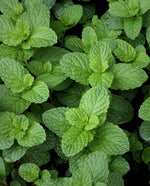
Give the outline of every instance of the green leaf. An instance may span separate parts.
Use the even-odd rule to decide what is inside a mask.
[[[125,62],[130,62],[134,60],[136,56],[136,52],[134,48],[127,42],[121,39],[117,39],[117,44],[118,44],[115,50],[113,51],[115,55],[120,61]]]
[[[70,53],[63,56],[63,57],[60,61],[61,66],[64,73],[72,79],[82,84],[89,84],[88,79],[89,76],[92,72],[89,67],[89,60],[87,55],[83,53],[75,52],[74,53]]]
[[[75,26],[80,20],[82,16],[83,10],[82,6],[77,4],[72,6],[71,6],[66,9],[65,11],[60,17],[61,22],[66,26]]]
[[[114,172],[112,173],[121,174],[119,175],[124,176],[130,169],[129,163],[121,156],[114,156],[116,157],[112,157],[112,159],[110,163],[109,164],[109,169],[111,173]]]
[[[32,50],[23,50],[23,49],[18,47],[14,47],[8,46],[1,44],[0,47],[0,59],[3,58],[8,58],[13,59],[19,62],[25,62],[30,59],[34,52],[33,48]]]
[[[22,14],[21,18],[25,19],[28,23],[30,27],[30,31],[33,32],[35,31],[37,27],[42,28],[40,27],[45,27],[49,28],[50,24],[50,13],[48,7],[47,7],[43,4],[42,4],[40,0],[40,2],[34,1],[29,1],[25,0],[24,6],[26,2],[26,11]]]
[[[141,30],[142,26],[142,17],[138,16],[137,17],[125,18],[124,21],[124,30],[128,38],[132,39],[133,40],[138,36]]]
[[[13,128],[11,129],[11,133],[14,137],[15,136],[16,139],[23,137],[25,135],[28,128],[29,124],[28,118],[24,115],[16,115],[13,120]]]
[[[127,90],[136,88],[141,86],[148,78],[148,77],[144,70],[141,69],[137,67],[133,67],[131,64],[127,64],[120,63],[113,65],[113,67],[111,68],[111,72],[114,73],[114,78],[113,82],[111,86],[112,89],[119,90],[117,89],[123,90]]]
[[[62,137],[63,135],[71,126],[68,122],[65,116],[65,114],[68,110],[68,108],[63,107],[60,107],[56,108],[50,109],[44,112],[42,116],[43,121],[46,126],[50,130],[55,133],[59,136]]]
[[[79,105],[80,100],[83,93],[83,92],[89,88],[88,86],[79,84],[80,83],[73,83],[70,87],[63,91],[57,93],[56,95],[58,100],[64,105],[70,107],[78,107]]]
[[[104,86],[106,88],[110,88],[113,81],[114,76],[113,73],[109,72],[105,72],[100,74],[98,73],[92,73],[89,77],[89,82],[92,87],[100,86]]]
[[[30,49],[31,47],[35,47],[37,48],[51,46],[57,43],[57,37],[54,31],[50,28],[45,27],[41,26],[39,26],[35,28],[27,41],[22,45],[23,49]]]
[[[109,109],[108,110],[107,120],[110,122],[113,122],[115,124],[123,124],[128,122],[131,121],[134,115],[134,111],[132,105],[123,97],[118,95],[112,94],[112,96]]]
[[[109,178],[109,179],[108,185],[111,186],[115,186],[113,185],[120,186],[124,186],[124,181],[121,175],[119,174],[114,173],[110,173]]]
[[[24,112],[26,110],[27,110],[31,103],[28,101],[24,100],[21,96],[21,94],[13,93],[9,90],[2,96],[4,97],[0,98],[0,111],[5,111],[14,112],[16,114],[20,114]]]
[[[84,49],[84,51],[88,53],[91,47],[91,46],[95,44],[97,40],[97,36],[93,28],[89,26],[88,26],[84,28],[83,27],[82,36],[82,41]]]
[[[56,2],[56,0],[44,0],[43,2],[50,10]]]
[[[5,168],[4,159],[3,161],[2,157],[0,157],[0,178],[4,178],[6,173],[5,172]]]
[[[0,7],[0,11],[4,14],[8,15],[9,17],[14,19],[15,20],[17,19],[20,14],[22,14],[23,10],[22,4],[17,0],[10,0],[4,1],[6,0],[1,0]]]
[[[1,128],[0,133],[1,134],[0,138],[5,141],[12,141],[16,138],[21,137],[25,134],[28,127],[28,119],[23,115],[15,115],[14,113],[8,112],[1,112],[0,115],[1,122],[0,123]]]
[[[93,115],[90,115],[89,121],[87,125],[85,126],[84,130],[90,130],[97,127],[98,126],[100,122],[99,123],[99,119],[96,115],[92,114]]]
[[[140,9],[138,13],[140,15],[142,15],[146,13],[150,8],[149,9],[150,5],[150,1],[148,0],[137,0],[139,1]]]
[[[10,141],[0,140],[0,150],[8,149],[9,148],[13,145],[14,141]]]
[[[43,151],[39,146],[35,146],[30,148],[29,148],[25,155],[25,156],[22,157],[21,161],[22,163],[26,163],[31,162],[29,163],[34,163],[39,166],[41,166],[47,164],[50,160],[50,155],[48,151]]]
[[[81,99],[79,108],[83,109],[89,116],[92,114],[94,114],[98,116],[102,114],[102,113],[106,113],[108,109],[109,105],[109,95],[108,90],[103,87],[96,87],[89,89],[82,97]]]
[[[70,124],[76,127],[76,128],[80,128],[82,129],[86,124],[87,126],[88,120],[88,115],[83,110],[76,108],[72,108],[68,110],[65,114],[66,118]]]
[[[0,41],[7,45],[11,45],[12,43],[10,42],[10,38],[12,34],[15,30],[15,27],[11,19],[4,15],[0,15],[0,29],[1,27],[0,32]]]
[[[131,64],[135,67],[144,68],[148,66],[150,62],[150,59],[148,55],[144,52],[140,52],[138,53],[137,54],[135,59]]]
[[[72,176],[71,179],[71,185],[76,186],[92,186],[92,181],[91,176],[88,170],[84,168],[79,168],[81,169],[76,170]]]
[[[36,76],[41,76],[39,75],[47,73],[51,72],[52,68],[52,66],[50,62],[48,61],[44,63],[36,60],[33,60],[29,62],[27,66],[30,72]]]
[[[3,150],[2,155],[5,161],[9,163],[15,162],[25,155],[25,154],[27,150],[27,148],[19,146],[20,145],[15,144],[8,149]]]
[[[89,64],[91,69],[95,72],[100,73],[104,72],[109,66],[109,64],[110,64],[112,60],[112,56],[111,51],[107,44],[104,42],[97,42],[96,44],[92,45],[92,46],[89,53],[90,64]]]
[[[83,52],[83,47],[82,40],[76,36],[66,36],[65,39],[65,43],[64,44],[66,48],[74,52]]]
[[[26,40],[29,36],[30,32],[29,25],[27,21],[21,18],[19,20],[18,18],[16,25],[15,24],[15,29],[14,33],[12,33],[10,40],[12,44],[10,45],[15,46],[16,46],[20,44],[21,42]]]
[[[45,131],[41,125],[40,124],[33,121],[32,122],[31,121],[28,129],[26,133],[22,138],[18,138],[17,140],[19,144],[20,145],[26,147],[30,147],[41,144],[42,143],[46,140],[46,136]]]
[[[149,26],[146,31],[146,39],[150,47],[150,26]]]
[[[12,59],[6,58],[2,58],[0,61],[0,75],[2,79],[5,83],[7,87],[11,89],[13,93],[19,93],[28,88],[30,88],[33,82],[34,78],[29,73],[21,64],[16,61]]]
[[[109,172],[108,166],[108,162],[107,157],[104,152],[100,151],[95,151],[97,152],[93,152],[86,156],[81,157],[78,161],[78,164],[81,169],[82,167],[86,169],[90,173],[92,180],[92,182],[105,182],[107,183]]]
[[[46,84],[42,81],[35,81],[32,87],[30,87],[32,88],[28,90],[24,92],[23,91],[22,98],[23,98],[28,101],[31,102],[37,103],[41,103],[46,102],[49,96],[49,90]]]
[[[134,16],[138,13],[139,9],[139,5],[138,1],[134,0],[129,0],[127,1],[121,1],[112,3],[109,10],[112,15],[120,17],[130,17]]]
[[[139,117],[144,120],[146,121],[150,121],[150,111],[149,113],[150,105],[150,97],[148,97],[142,104],[140,107],[139,112]]]
[[[149,164],[150,160],[150,147],[146,147],[143,152],[142,156],[142,160],[143,160],[145,164]]]
[[[60,64],[60,60],[64,55],[69,53],[69,51],[64,49],[64,48],[57,47],[55,46],[51,46],[53,47],[49,47],[37,49],[37,50],[34,55],[33,58],[36,60],[43,62],[50,61],[52,64],[53,65],[55,66]]]
[[[54,10],[54,14],[59,21],[60,19],[60,17],[63,13],[64,15],[64,13],[67,9],[69,7],[75,4],[71,1],[73,0],[65,0],[61,2],[56,2],[56,3],[53,8]]]
[[[141,135],[142,139],[144,139],[146,141],[150,141],[150,122],[148,121],[143,121],[139,129],[140,137]]]
[[[97,129],[94,140],[88,146],[91,151],[102,151],[106,153],[108,155],[121,155],[129,151],[129,143],[128,138],[125,133],[124,133],[122,129],[121,129],[117,126],[111,123],[105,123],[105,124],[101,126],[101,127]]]
[[[18,171],[20,176],[26,181],[29,182],[33,182],[37,179],[38,179],[40,175],[39,176],[40,172],[40,168],[36,165],[32,163],[27,163],[23,164],[20,166]]]
[[[73,127],[72,127],[63,135],[62,140],[62,144],[61,146],[64,153],[67,157],[73,156],[82,150],[83,150],[83,148],[87,146],[89,142],[93,140],[94,132],[92,131],[85,131],[81,129]]]

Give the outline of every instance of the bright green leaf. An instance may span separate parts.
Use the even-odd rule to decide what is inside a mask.
[[[60,107],[56,108],[50,109],[44,112],[42,116],[43,121],[46,126],[47,127],[53,132],[57,135],[61,137],[63,136],[63,135],[71,126],[68,122],[65,116],[65,114],[68,110],[68,108],[63,107]]]
[[[109,106],[109,95],[108,90],[103,87],[98,86],[100,87],[95,87],[90,89],[86,92],[85,93],[82,97],[81,99],[79,108],[81,108],[85,111],[86,111],[89,116],[92,114],[94,114],[98,116],[102,114],[102,113],[106,113]]]
[[[89,53],[90,64],[89,64],[91,69],[95,72],[100,73],[104,72],[109,66],[109,64],[110,64],[112,60],[112,56],[111,51],[107,44],[103,42],[97,42],[96,44],[92,45],[92,46]]]
[[[105,123],[105,124],[101,126],[101,127],[97,129],[94,140],[88,146],[91,151],[98,151],[96,150],[102,151],[109,155],[121,155],[129,151],[129,143],[128,138],[121,128],[111,123]]]
[[[113,51],[116,57],[123,62],[130,62],[134,60],[136,56],[136,52],[134,48],[131,46],[133,45],[131,45],[125,41],[121,39],[117,39],[117,44],[118,44],[115,50]]]
[[[46,101],[47,101],[47,100],[49,96],[49,90],[46,84],[42,81],[35,81],[32,87],[30,87],[32,88],[28,90],[24,92],[23,91],[22,98],[23,98],[28,101],[31,102],[38,103],[42,103]]]
[[[32,84],[34,79],[28,71],[18,62],[12,59],[6,58],[2,58],[0,61],[0,75],[2,79],[5,83],[7,87],[11,89],[13,93],[19,93],[26,89],[31,87]]]
[[[75,52],[73,53],[71,53],[64,55],[60,62],[62,69],[66,75],[77,82],[81,83],[82,84],[89,84],[88,82],[88,78],[89,76],[92,72],[89,67],[89,60],[87,55],[83,53]]]
[[[114,78],[113,82],[111,86],[112,89],[119,90],[117,89],[123,90],[127,90],[136,88],[141,86],[148,78],[148,76],[145,71],[137,67],[133,67],[131,64],[127,64],[120,63],[113,65],[113,67],[111,68],[111,72],[114,73]]]
[[[73,156],[82,150],[83,150],[83,148],[87,146],[89,142],[93,140],[94,133],[92,132],[94,131],[85,131],[81,129],[73,127],[72,127],[63,135],[62,140],[62,149],[64,153],[67,157]]]
[[[29,182],[33,182],[37,179],[38,179],[40,175],[39,176],[40,172],[40,168],[36,165],[32,163],[26,163],[24,164],[23,164],[20,166],[18,172],[19,170],[19,174],[25,181]]]

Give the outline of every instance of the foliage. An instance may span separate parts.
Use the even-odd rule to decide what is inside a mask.
[[[150,65],[149,53],[150,49],[150,0],[107,0],[104,14],[99,14],[99,9],[96,5],[94,0],[63,0],[59,1],[53,0],[0,0],[0,108],[0,185],[21,186],[32,184],[39,186],[123,186],[126,175],[137,168],[141,164],[147,166],[147,173],[150,169],[150,87],[149,83]],[[148,186],[149,178],[145,182]]]

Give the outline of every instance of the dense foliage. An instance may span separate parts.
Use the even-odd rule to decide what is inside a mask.
[[[150,0],[110,0],[104,1],[104,8],[97,6],[98,1],[90,0],[21,0],[0,0],[0,127],[0,185],[21,186],[29,185],[46,186],[121,186],[135,184],[140,184],[135,180],[140,180],[144,186],[149,185],[150,157],[150,87],[149,83],[150,67]]]

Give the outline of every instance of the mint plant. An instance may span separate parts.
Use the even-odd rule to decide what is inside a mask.
[[[150,88],[149,84],[150,60],[149,56],[150,44],[150,0],[105,0],[105,13],[100,12],[96,1],[92,0],[18,0],[0,0],[0,7],[0,132],[0,185],[21,186],[31,185],[44,186],[85,186],[123,186],[133,184],[133,174],[137,181],[136,186],[142,181],[143,185],[149,185],[150,157]]]

